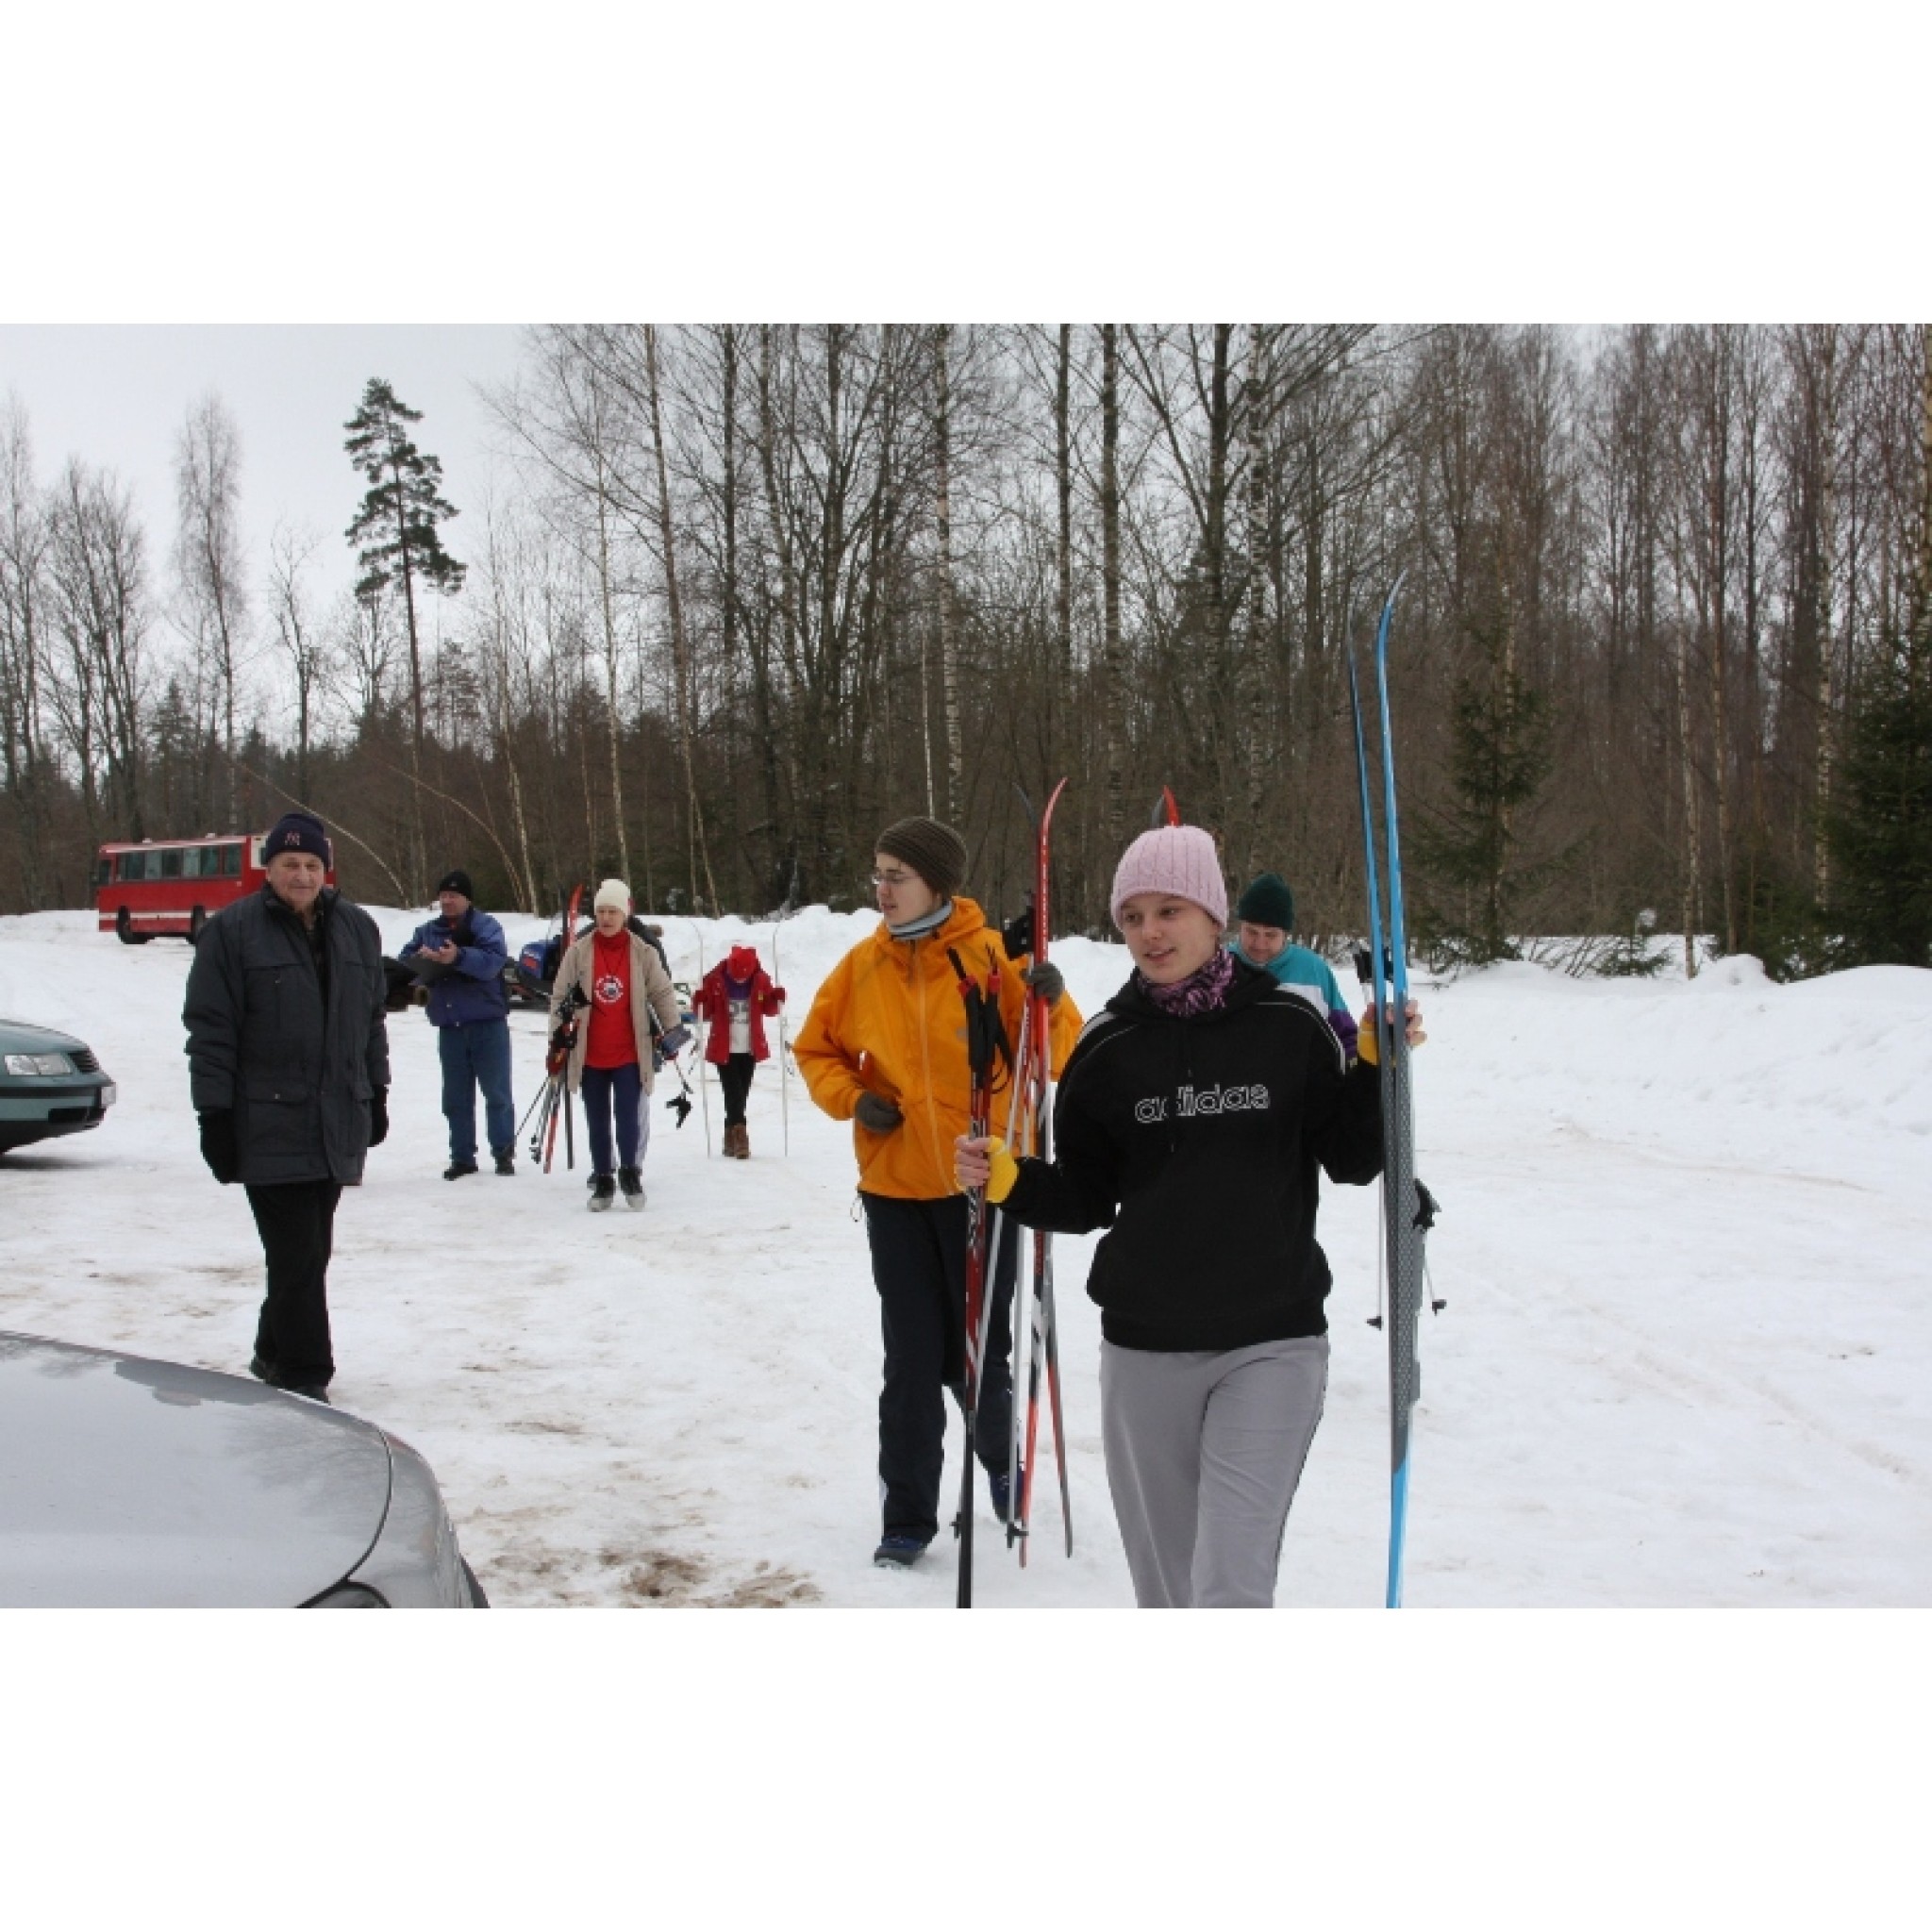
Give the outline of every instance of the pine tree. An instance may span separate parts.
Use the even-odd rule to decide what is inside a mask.
[[[1834,936],[1829,955],[1834,967],[1891,963],[1932,968],[1932,641],[1923,638],[1892,650],[1870,676],[1853,714],[1824,826],[1832,883],[1826,921]]]
[[[425,696],[416,591],[419,584],[443,594],[456,594],[462,587],[466,567],[449,555],[442,544],[438,525],[459,513],[440,495],[441,459],[418,450],[406,426],[422,421],[422,413],[402,403],[387,381],[372,377],[365,389],[359,409],[345,425],[345,448],[354,465],[371,483],[359,511],[344,535],[357,549],[363,573],[356,587],[356,596],[371,603],[392,586],[400,585],[407,631],[411,690],[412,867],[420,889],[426,870],[422,824],[422,771],[425,730]]]
[[[1535,799],[1552,766],[1546,698],[1517,672],[1507,598],[1487,622],[1471,621],[1470,633],[1485,659],[1483,675],[1457,678],[1452,712],[1451,803],[1435,823],[1423,825],[1418,841],[1430,900],[1421,928],[1424,945],[1438,958],[1479,965],[1520,957],[1510,934],[1516,900],[1532,879],[1520,856],[1520,815]]]

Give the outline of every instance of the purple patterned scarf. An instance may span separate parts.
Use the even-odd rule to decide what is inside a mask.
[[[1236,973],[1233,954],[1218,947],[1207,964],[1183,980],[1165,986],[1155,985],[1135,971],[1141,989],[1158,1008],[1172,1017],[1186,1018],[1222,1007]]]

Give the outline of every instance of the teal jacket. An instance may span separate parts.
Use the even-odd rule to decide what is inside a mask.
[[[1270,974],[1277,983],[1292,988],[1324,1014],[1350,1062],[1357,1057],[1357,1025],[1345,1003],[1334,973],[1324,958],[1310,949],[1289,943],[1276,958],[1262,963],[1249,958],[1238,942],[1227,948],[1239,958]]]

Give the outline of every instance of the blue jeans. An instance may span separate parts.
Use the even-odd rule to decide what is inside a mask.
[[[610,1174],[616,1167],[640,1169],[649,1134],[649,1117],[644,1106],[641,1068],[634,1060],[617,1068],[601,1069],[586,1066],[582,1071],[580,1091],[593,1174]],[[615,1119],[616,1158],[612,1158],[612,1115]]]
[[[442,1078],[442,1110],[449,1124],[450,1150],[453,1162],[474,1161],[476,1156],[475,1091],[480,1087],[485,1100],[487,1132],[492,1153],[500,1154],[514,1148],[515,1118],[511,1095],[510,1047],[507,1019],[437,1028]]]

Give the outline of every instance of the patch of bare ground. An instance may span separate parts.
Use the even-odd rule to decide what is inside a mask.
[[[750,1574],[729,1581],[715,1577],[708,1565],[683,1553],[653,1549],[629,1553],[613,1549],[603,1552],[603,1560],[623,1572],[619,1584],[625,1599],[641,1607],[789,1607],[822,1601],[822,1592],[808,1578],[761,1561]]]

